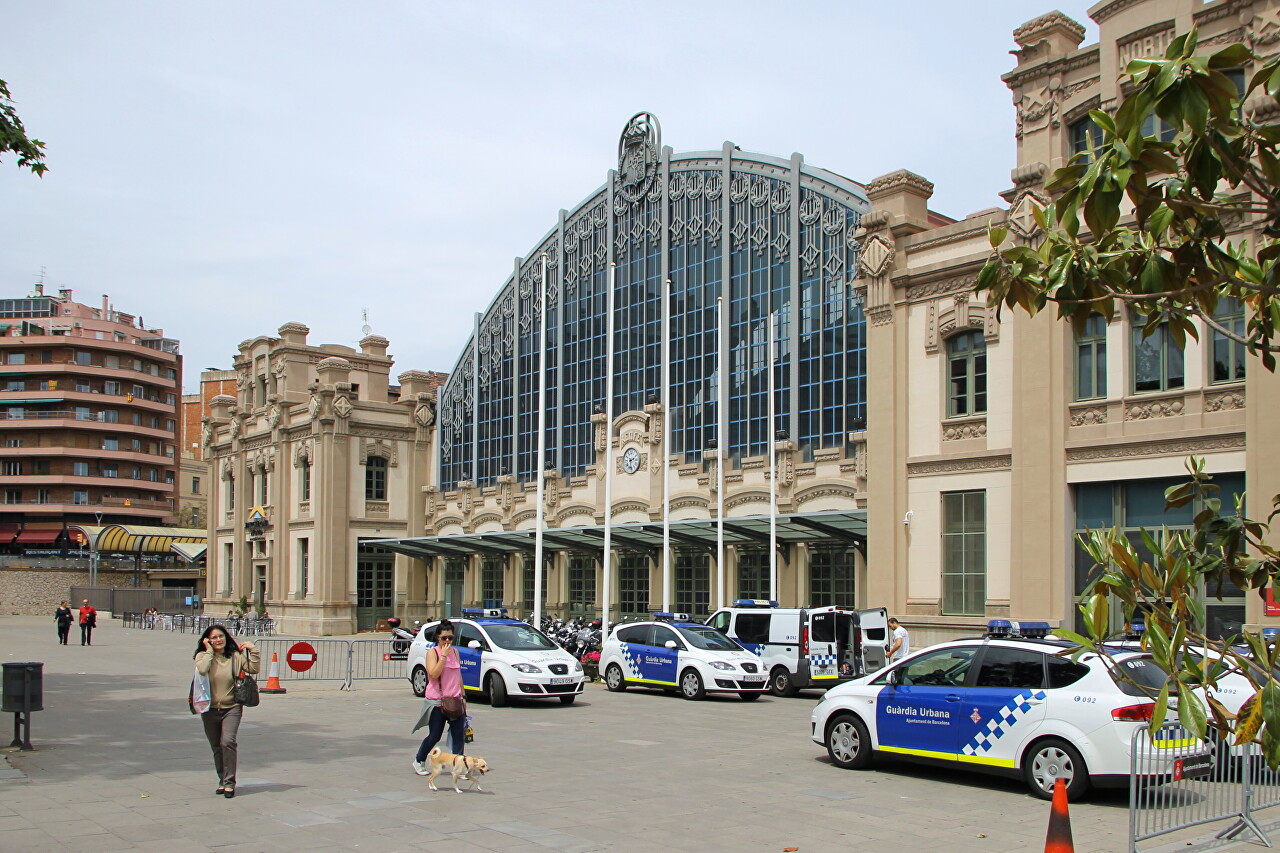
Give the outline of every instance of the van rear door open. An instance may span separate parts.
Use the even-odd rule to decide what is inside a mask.
[[[887,612],[886,608],[875,608],[858,612],[860,635],[861,670],[863,674],[877,671],[885,666],[887,662],[888,635]]]

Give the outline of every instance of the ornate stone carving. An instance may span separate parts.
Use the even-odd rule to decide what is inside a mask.
[[[620,474],[625,474],[623,457],[620,453],[615,459],[615,473]],[[639,466],[637,470],[642,470],[647,467],[650,454],[647,452],[641,452]],[[626,442],[626,435],[621,439]]]
[[[887,226],[892,218],[888,211],[874,210],[862,217],[859,228],[855,233],[857,238],[862,240],[863,248],[859,255],[857,270],[860,277],[855,292],[864,306],[864,311],[874,326],[881,326],[892,322],[894,293],[890,273],[896,248]],[[887,182],[891,175],[871,183]]]
[[[1030,20],[1017,28],[1013,31],[1013,37],[1016,43],[1023,47],[1038,43],[1048,31],[1055,27],[1063,27],[1077,34],[1079,40],[1083,40],[1086,32],[1083,26],[1059,11],[1053,11]]]
[[[419,401],[414,410],[414,416],[415,420],[421,427],[428,428],[434,424],[436,415],[436,408],[434,399],[428,394],[419,395]]]
[[[269,409],[267,415],[267,421],[271,429],[275,429],[279,425],[282,416],[280,407],[276,405],[272,405]]]
[[[957,292],[972,291],[976,285],[977,279],[976,275],[955,277],[911,286],[907,291],[907,300],[912,301],[920,301],[937,296],[952,294]]]
[[[473,484],[469,481],[459,481],[458,485],[459,505],[464,516],[470,516],[475,502],[473,491]]]
[[[818,498],[830,496],[837,496],[853,500],[858,492],[855,488],[845,485],[828,484],[809,487],[796,493],[794,501],[797,506]]]
[[[1035,218],[1037,210],[1043,210],[1047,205],[1049,200],[1042,193],[1032,190],[1023,193],[1008,213],[1006,221],[1007,225],[1012,232],[1023,239],[1029,240],[1040,232],[1040,228]]]
[[[230,459],[223,459],[221,466],[220,476],[222,480],[231,480],[233,477],[233,466]]]
[[[949,441],[985,438],[987,431],[986,418],[980,418],[957,422],[945,422],[942,426],[942,441]]]
[[[1108,422],[1108,408],[1104,405],[1072,408],[1070,415],[1070,422],[1072,426],[1082,426],[1104,424]]]
[[[1061,124],[1060,110],[1064,95],[1061,78],[1055,74],[1043,85],[1029,87],[1017,100],[1016,138],[1021,139],[1025,133],[1038,131],[1047,128],[1058,128]]]
[[[925,349],[928,354],[935,355],[942,349],[945,338],[953,334],[972,328],[982,329],[987,343],[995,343],[999,337],[999,324],[992,306],[975,307],[970,305],[970,290],[962,288],[948,300],[944,297],[938,299],[928,306],[926,317]]]
[[[333,403],[333,410],[339,417],[345,419],[350,416],[353,406],[350,400],[345,396],[337,396]]]
[[[1248,24],[1247,37],[1250,44],[1255,50],[1268,48],[1280,41],[1280,7],[1270,7],[1257,12]]]
[[[1125,412],[1125,419],[1129,421],[1154,419],[1180,416],[1184,413],[1185,405],[1182,398],[1157,400],[1146,403],[1129,405]]]
[[[318,417],[320,413],[322,405],[321,400],[319,396],[313,395],[310,400],[308,406],[308,411],[311,418],[313,419]]]
[[[1236,390],[1225,391],[1220,393],[1206,394],[1205,399],[1205,411],[1210,412],[1244,409],[1246,404],[1245,390],[1241,388]]]
[[[629,120],[619,139],[618,194],[628,202],[634,203],[640,201],[650,191],[657,173],[661,146],[661,134],[659,122],[651,113],[643,112],[635,115]]]
[[[908,477],[967,472],[1005,470],[1012,468],[1012,458],[1010,454],[974,458],[938,460],[926,462],[908,463]]]
[[[378,439],[372,439],[359,442],[359,450],[358,457],[360,465],[367,465],[369,457],[379,457],[386,460],[388,467],[398,467],[398,448],[395,442]]]
[[[1245,433],[1232,433],[1202,438],[1184,438],[1165,441],[1142,442],[1073,448],[1067,450],[1067,462],[1159,456],[1179,456],[1221,450],[1234,450],[1245,448]]]
[[[287,363],[284,357],[280,356],[274,361],[273,374],[282,381],[287,371]]]
[[[387,516],[389,513],[389,502],[385,501],[377,501],[365,500],[365,517],[376,516]]]
[[[301,467],[304,462],[310,465],[313,461],[313,455],[314,449],[312,440],[301,440],[296,443],[294,449],[294,467]]]
[[[858,268],[861,275],[876,277],[883,275],[888,269],[895,255],[895,247],[878,234],[866,240],[858,257]]]

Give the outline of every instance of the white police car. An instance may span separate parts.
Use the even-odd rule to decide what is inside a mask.
[[[506,705],[511,697],[534,699],[558,698],[561,703],[570,704],[583,692],[584,676],[581,663],[534,627],[522,621],[506,618],[506,610],[463,608],[463,618],[451,619],[456,631],[455,646],[459,654],[463,684],[466,693],[485,693],[493,706]],[[427,685],[426,661],[427,651],[435,645],[434,636],[439,620],[423,625],[413,641],[408,652],[407,673],[415,695],[422,696]]]
[[[1121,672],[1113,673],[1098,654],[1085,654],[1076,662],[1057,655],[1072,644],[1045,639],[1048,623],[1014,623],[995,619],[986,638],[943,643],[918,652],[884,670],[828,690],[811,714],[811,737],[826,747],[833,762],[845,768],[866,769],[876,752],[1021,776],[1034,795],[1051,799],[1056,779],[1064,778],[1070,799],[1078,799],[1092,786],[1127,785],[1129,780],[1131,743],[1135,731],[1148,725],[1155,707],[1152,697],[1168,678],[1147,653],[1116,648],[1112,656]],[[1152,742],[1143,735],[1139,742],[1147,751],[1147,766],[1162,767],[1160,749],[1188,744]],[[1176,720],[1176,711],[1169,711],[1166,720]]]
[[[655,613],[654,620],[617,625],[603,645],[599,664],[609,691],[623,691],[630,685],[678,690],[686,699],[699,700],[708,692],[736,692],[743,700],[754,701],[767,689],[768,681],[759,658],[719,631],[691,620],[687,614]]]

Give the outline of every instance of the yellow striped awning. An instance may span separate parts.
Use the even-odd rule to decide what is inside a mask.
[[[102,552],[144,553],[171,554],[173,542],[196,543],[207,543],[207,532],[201,529],[140,526],[128,525],[110,525],[103,528],[97,538],[97,551]]]

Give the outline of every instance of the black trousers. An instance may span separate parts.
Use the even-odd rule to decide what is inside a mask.
[[[81,645],[91,645],[91,637],[94,625],[87,623],[81,623]]]
[[[60,644],[67,644],[71,627],[71,623],[59,623],[57,627],[58,636]]]

